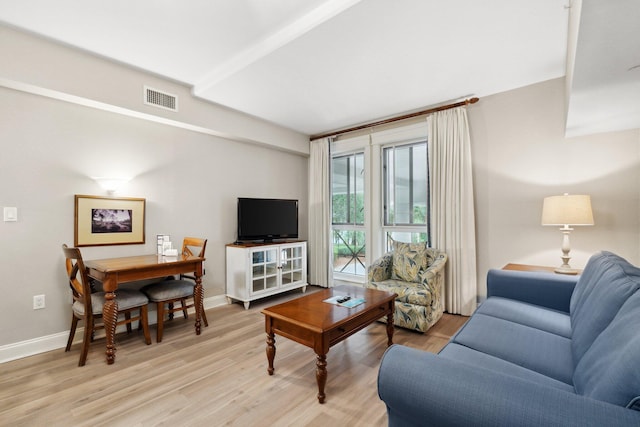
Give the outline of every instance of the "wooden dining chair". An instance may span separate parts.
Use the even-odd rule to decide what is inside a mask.
[[[140,290],[147,295],[150,302],[156,304],[157,318],[157,342],[162,342],[164,322],[165,313],[168,313],[168,320],[172,320],[175,312],[182,311],[185,319],[188,319],[188,308],[195,308],[195,275],[189,275],[181,274],[178,279],[171,279],[145,286]],[[204,258],[207,240],[205,239],[190,237],[185,237],[183,241],[182,254],[189,256],[196,256]],[[201,318],[205,326],[209,326],[204,309],[201,314]],[[179,302],[179,306],[175,305]]]
[[[92,292],[90,283],[80,250],[63,244],[62,248],[65,256],[65,262],[69,285],[71,289],[73,298],[71,327],[65,352],[70,351],[79,320],[84,320],[84,331],[82,347],[78,366],[84,366],[86,361],[90,343],[96,330],[105,329],[102,320],[103,308],[106,301],[105,292]],[[128,334],[132,331],[131,323],[139,320],[141,326],[143,330],[145,341],[147,345],[151,344],[148,326],[148,298],[140,291],[124,289],[119,289],[115,292],[118,305],[118,316],[123,315],[124,319],[118,321],[117,325],[126,324]],[[132,317],[131,313],[138,310],[139,315]]]

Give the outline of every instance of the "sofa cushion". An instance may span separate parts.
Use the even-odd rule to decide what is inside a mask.
[[[553,387],[573,393],[575,392],[574,387],[570,385],[534,371],[504,360],[454,343],[449,343],[438,355],[448,358],[464,362],[476,367],[479,367],[509,375],[533,382],[542,385]]]
[[[403,280],[409,282],[420,282],[419,273],[427,269],[428,265],[427,247],[426,243],[405,243],[392,240],[393,252],[393,256],[392,279]]]
[[[636,402],[640,401],[640,291],[638,291],[626,301],[610,324],[596,339],[577,365],[574,374],[574,384],[578,393],[594,399],[606,401],[621,406],[630,407]]]
[[[475,313],[457,334],[452,338],[453,342],[526,368],[571,385],[574,367],[571,349],[571,340],[562,336],[510,321],[479,313]]]
[[[498,297],[492,297],[483,302],[476,312],[510,321],[527,326],[529,326],[562,336],[567,338],[571,338],[571,327],[570,316],[566,313],[510,299]]]
[[[576,366],[597,337],[609,324],[629,297],[640,288],[640,269],[633,266],[624,259],[612,253],[604,251],[592,256],[579,279],[572,296],[570,306],[572,330],[572,348]]]

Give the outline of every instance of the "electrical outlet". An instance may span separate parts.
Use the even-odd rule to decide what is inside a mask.
[[[44,309],[45,307],[45,295],[43,294],[41,295],[37,295],[33,297],[33,308],[34,310],[39,309]]]

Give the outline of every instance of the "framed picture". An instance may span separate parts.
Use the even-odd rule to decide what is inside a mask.
[[[140,244],[145,244],[145,198],[122,198],[80,195],[75,195],[75,222],[74,245],[78,247],[85,246]]]

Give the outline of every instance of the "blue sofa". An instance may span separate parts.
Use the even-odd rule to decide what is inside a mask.
[[[640,270],[612,252],[602,252],[592,256],[579,277],[546,273],[490,270],[487,279],[487,299],[438,355],[398,345],[391,346],[384,354],[378,374],[378,394],[387,405],[389,426],[640,426],[640,274]]]

